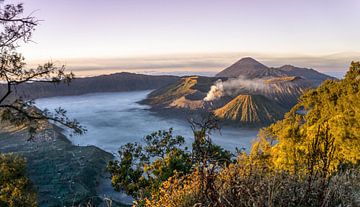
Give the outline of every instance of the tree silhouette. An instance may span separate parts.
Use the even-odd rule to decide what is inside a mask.
[[[76,120],[72,120],[67,117],[65,109],[59,108],[52,112],[45,110],[41,111],[36,108],[33,100],[26,100],[16,94],[16,88],[22,84],[37,82],[43,82],[56,84],[61,83],[65,83],[69,84],[74,77],[74,73],[65,73],[65,66],[56,67],[53,63],[49,62],[34,68],[26,68],[25,58],[15,50],[20,46],[20,43],[27,43],[31,41],[32,33],[41,21],[31,15],[25,16],[24,13],[23,4],[5,4],[0,0],[0,80],[2,84],[1,88],[0,99],[1,120],[9,122],[17,126],[24,125],[28,127],[30,134],[30,139],[33,139],[35,134],[44,124],[48,120],[58,123],[72,129],[73,133],[78,134],[83,134],[85,130]]]

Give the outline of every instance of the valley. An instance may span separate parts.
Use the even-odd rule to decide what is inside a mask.
[[[61,107],[66,109],[69,116],[76,119],[88,129],[87,133],[81,136],[67,136],[74,145],[86,146],[91,145],[96,146],[110,153],[116,153],[119,147],[129,142],[137,142],[142,143],[145,136],[155,131],[162,130],[174,129],[174,135],[184,135],[188,148],[193,140],[193,136],[190,125],[187,120],[160,116],[150,110],[149,106],[141,105],[136,102],[144,99],[152,91],[136,91],[132,92],[98,93],[75,96],[56,97],[39,99],[35,102],[40,109],[47,108],[51,110]],[[224,126],[220,132],[213,132],[213,141],[226,149],[235,152],[235,147],[249,149],[252,140],[255,139],[258,131],[257,128],[251,129],[240,129]]]
[[[205,1],[162,1],[90,1],[0,0],[0,207],[264,207],[292,207],[299,206],[320,207],[360,206],[360,73],[359,8],[358,0],[340,1]]]

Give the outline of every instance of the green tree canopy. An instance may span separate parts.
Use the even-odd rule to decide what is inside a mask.
[[[316,89],[308,91],[300,99],[298,104],[288,113],[284,119],[272,125],[267,130],[267,139],[276,141],[276,143],[272,148],[273,161],[278,168],[289,170],[293,172],[314,170],[324,174],[324,176],[344,165],[355,164],[360,160],[360,100],[360,66],[359,62],[353,62],[348,72],[343,80],[330,80],[326,81]]]
[[[24,159],[18,156],[9,154],[8,155],[0,154],[0,206],[5,207],[13,207],[26,206],[33,207],[37,206],[37,199],[35,191],[30,181],[27,177],[26,172],[26,163]]]

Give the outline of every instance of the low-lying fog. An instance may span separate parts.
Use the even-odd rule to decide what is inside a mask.
[[[172,126],[175,135],[181,135],[185,137],[188,144],[192,142],[192,132],[188,122],[184,120],[164,118],[160,117],[149,111],[147,106],[137,104],[136,102],[144,99],[150,91],[140,91],[138,92],[128,92],[106,93],[89,94],[78,96],[57,97],[40,99],[36,100],[36,105],[40,108],[54,109],[60,107],[67,109],[69,117],[77,119],[88,131],[85,135],[70,137],[71,141],[77,145],[94,145],[112,153],[116,152],[120,146],[129,142],[141,142],[144,136],[154,131],[161,129],[167,130]],[[235,147],[248,149],[252,141],[256,136],[258,130],[253,130],[233,128],[222,128],[221,134],[217,132],[213,134],[213,142],[227,149],[234,151]]]

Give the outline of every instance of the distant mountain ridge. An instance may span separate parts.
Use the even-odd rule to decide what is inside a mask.
[[[102,75],[93,77],[79,78],[73,79],[69,85],[62,83],[58,84],[40,83],[30,83],[17,86],[16,93],[12,94],[14,96],[21,97],[25,99],[33,99],[49,97],[60,96],[82,95],[88,93],[117,92],[121,92],[143,90],[151,90],[156,89],[177,81],[180,78],[176,76],[165,75],[155,76],[123,72],[107,75]],[[0,93],[2,94],[6,89],[6,85],[0,85]]]
[[[217,74],[216,73],[216,77],[221,77],[236,78],[240,76],[251,79],[269,77],[295,76],[301,77],[310,80],[321,82],[326,79],[334,79],[334,78],[325,74],[319,72],[313,69],[303,68],[296,67],[291,65],[285,65],[278,68],[271,68],[266,66],[261,63],[250,57],[246,57],[241,59],[232,65]]]
[[[278,68],[274,68],[277,70],[280,70],[284,72],[289,76],[295,76],[304,78],[309,80],[318,81],[321,83],[323,81],[327,79],[335,79],[335,78],[325,74],[319,72],[313,69],[303,68],[296,67],[291,65],[285,65]]]
[[[240,76],[251,79],[267,77],[275,77],[286,76],[288,75],[284,72],[279,70],[275,70],[268,67],[259,62],[252,58],[248,57],[241,59],[229,67],[225,69],[214,76],[219,77],[236,78]]]

